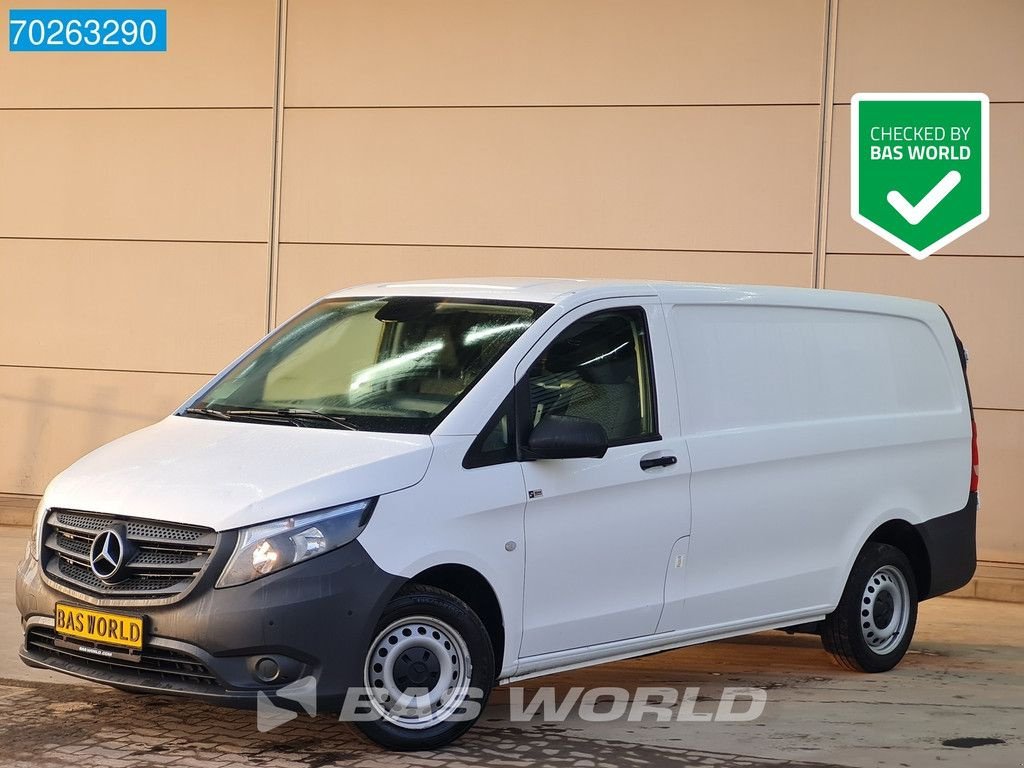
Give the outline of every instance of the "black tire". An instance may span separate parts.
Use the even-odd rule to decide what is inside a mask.
[[[465,658],[459,679],[468,678],[468,687],[482,691],[482,697],[467,701],[470,714],[458,710],[443,721],[424,727],[408,727],[381,716],[372,720],[357,720],[354,724],[370,740],[389,749],[402,751],[435,749],[454,741],[472,726],[485,706],[495,679],[495,666],[493,650],[487,629],[474,611],[459,597],[438,588],[422,585],[410,585],[402,590],[385,608],[373,634],[364,667],[368,688],[381,690],[385,672],[373,669],[379,666],[375,649],[388,650],[387,642],[393,637],[403,643],[415,641],[415,631],[408,635],[413,640],[400,640],[405,627],[397,626],[392,637],[390,629],[405,619],[426,619],[425,623],[436,622],[435,628],[442,632],[440,643],[463,641],[457,651]],[[393,661],[386,678],[393,681],[399,679],[398,664],[408,655],[404,653]],[[419,659],[419,654],[430,649],[425,645],[409,647],[408,651]],[[428,644],[433,632],[422,634]],[[420,664],[419,674],[430,674]],[[458,637],[449,637],[446,630],[456,633]],[[434,683],[429,679],[423,689]],[[382,634],[389,629],[387,638]],[[428,658],[428,666],[434,662]]]
[[[821,636],[824,647],[840,665],[851,670],[872,673],[888,671],[897,665],[908,649],[916,626],[918,595],[913,569],[907,556],[900,550],[890,545],[868,542],[855,562],[838,607],[823,622]],[[882,640],[886,628],[894,630]]]

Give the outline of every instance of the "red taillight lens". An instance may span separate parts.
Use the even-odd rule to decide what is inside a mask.
[[[976,422],[972,419],[972,470],[970,492],[977,492],[979,483],[979,462],[978,439]]]

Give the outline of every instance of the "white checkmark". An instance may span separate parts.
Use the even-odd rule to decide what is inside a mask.
[[[886,199],[899,214],[913,226],[919,223],[961,182],[961,174],[954,170],[948,173],[915,205],[911,205],[901,193],[895,190],[889,192]]]

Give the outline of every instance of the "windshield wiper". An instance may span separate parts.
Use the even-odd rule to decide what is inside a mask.
[[[228,419],[235,416],[254,418],[269,418],[291,420],[299,419],[316,420],[330,423],[340,428],[357,431],[357,427],[346,422],[344,418],[312,409],[290,408],[283,408],[279,409],[230,409],[223,412]]]
[[[193,407],[189,407],[184,410],[185,414],[201,416],[209,418],[215,418],[225,420],[230,420],[231,416],[226,412],[209,408]]]

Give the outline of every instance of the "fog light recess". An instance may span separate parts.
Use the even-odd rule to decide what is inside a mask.
[[[261,681],[267,683],[275,681],[280,676],[280,668],[277,662],[270,658],[265,657],[259,659],[255,665],[255,676]]]

